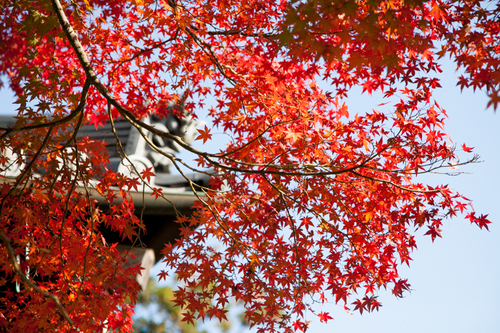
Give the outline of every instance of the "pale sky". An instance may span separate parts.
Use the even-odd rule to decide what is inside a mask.
[[[402,271],[404,277],[408,278],[413,290],[404,299],[396,299],[390,292],[380,293],[379,299],[383,304],[379,312],[348,315],[339,307],[330,307],[335,319],[327,324],[316,323],[311,328],[311,332],[423,333],[440,333],[444,332],[463,333],[479,332],[484,333],[500,333],[500,257],[500,201],[498,193],[500,186],[500,114],[495,114],[492,108],[486,110],[487,96],[483,91],[472,92],[468,90],[461,93],[456,84],[455,66],[448,62],[441,82],[442,88],[437,90],[434,95],[439,104],[447,111],[449,118],[445,129],[457,146],[465,143],[481,156],[482,163],[460,167],[460,171],[470,172],[456,177],[432,175],[432,183],[448,184],[473,201],[475,210],[480,214],[489,214],[490,231],[481,230],[462,216],[444,222],[441,238],[432,243],[429,237],[417,237],[418,250],[413,253],[413,263]],[[425,229],[417,234],[422,235]],[[360,100],[357,96],[354,101]]]

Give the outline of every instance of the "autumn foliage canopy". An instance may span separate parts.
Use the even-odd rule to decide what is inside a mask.
[[[102,142],[75,134],[87,123],[98,127],[123,118],[141,131],[173,141],[197,157],[191,170],[215,170],[209,188],[192,187],[197,196],[193,215],[177,217],[182,237],[163,250],[165,268],[159,279],[175,273],[182,285],[173,294],[187,321],[206,316],[223,319],[230,299],[244,302],[246,319],[262,332],[306,330],[309,310],[326,322],[331,315],[311,308],[314,303],[332,302],[358,312],[379,310],[378,289],[387,288],[400,298],[411,284],[397,273],[399,265],[408,263],[415,247],[415,231],[420,230],[433,239],[439,237],[443,220],[461,213],[481,228],[489,227],[487,217],[474,211],[468,199],[446,187],[421,184],[417,175],[477,160],[468,146],[454,143],[443,130],[447,114],[432,97],[439,86],[440,58],[449,57],[465,72],[456,82],[461,88],[484,89],[495,109],[500,99],[500,6],[495,2],[468,0],[355,0],[343,1],[311,0],[71,0],[19,0],[0,3],[0,73],[5,84],[16,93],[17,113],[15,126],[0,129],[0,172],[20,168],[16,178],[0,177],[0,286],[18,285],[0,294],[0,327],[8,332],[100,331],[106,328],[128,331],[139,287],[134,279],[140,267],[124,267],[122,254],[101,236],[100,227],[112,229],[133,240],[141,231],[141,218],[136,215],[129,191],[140,191],[152,170],[144,170],[132,177],[111,171],[107,162],[107,149]],[[216,152],[194,149],[176,136],[141,121],[147,115],[167,116],[167,103],[185,98],[187,110],[195,115],[206,109],[214,127],[199,128],[201,142],[214,141],[221,132],[230,140]],[[361,87],[364,94],[382,94],[387,103],[378,109],[350,111],[345,103],[354,87]],[[97,203],[97,193],[108,202],[107,209]],[[184,162],[166,153],[175,166]],[[161,190],[155,189],[158,200],[163,200]]]

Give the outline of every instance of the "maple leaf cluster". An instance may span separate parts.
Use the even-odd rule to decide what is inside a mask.
[[[174,302],[185,309],[185,322],[207,316],[225,320],[226,306],[232,298],[244,302],[246,319],[260,331],[307,330],[306,314],[314,303],[332,301],[359,312],[378,310],[377,290],[390,287],[397,298],[410,288],[408,281],[398,275],[398,266],[409,262],[415,246],[414,231],[422,228],[434,239],[440,236],[442,221],[460,213],[483,229],[490,223],[485,215],[476,215],[468,199],[444,186],[430,186],[417,182],[416,175],[478,160],[476,155],[462,163],[443,129],[447,114],[433,98],[433,90],[439,87],[440,58],[449,55],[466,73],[457,81],[462,88],[485,89],[495,109],[500,98],[499,5],[476,0],[276,1],[90,0],[22,0],[0,6],[0,71],[17,97],[18,112],[14,126],[0,129],[0,223],[1,227],[0,288],[0,326],[7,331],[97,331],[105,328],[128,330],[139,287],[135,281],[139,266],[124,267],[122,255],[102,237],[101,228],[108,228],[133,241],[143,231],[129,192],[155,175],[151,168],[129,178],[109,169],[107,149],[102,142],[76,135],[83,124],[103,125],[119,118],[132,123],[147,140],[146,132],[170,140],[198,157],[191,170],[215,169],[209,189],[190,182],[197,200],[191,216],[178,216],[181,239],[165,247],[163,263],[171,270],[160,272],[160,278],[175,273],[183,284],[174,294]],[[192,148],[178,137],[140,120],[149,115],[168,117],[168,101],[179,100],[186,90],[186,109],[195,114],[210,100],[215,101],[208,113],[214,125],[231,138],[229,145],[214,154]],[[387,101],[386,111],[368,110],[353,115],[344,104],[349,90],[358,85],[367,94],[381,93]],[[204,144],[213,137],[207,127],[198,130]],[[177,167],[182,162],[149,144]],[[20,169],[14,178],[2,176],[16,165]],[[332,319],[328,313],[318,312],[321,322]],[[154,190],[158,200],[163,200],[162,190]],[[214,239],[221,243],[218,249],[211,245]]]

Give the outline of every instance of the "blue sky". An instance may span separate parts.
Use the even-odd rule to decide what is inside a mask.
[[[437,90],[434,96],[441,106],[447,110],[449,118],[445,129],[456,145],[465,143],[481,156],[482,163],[460,167],[460,171],[469,172],[456,177],[434,175],[424,178],[434,183],[449,184],[474,202],[474,208],[480,213],[489,214],[489,218],[493,223],[489,232],[472,225],[461,216],[445,221],[442,233],[443,237],[432,243],[429,237],[423,237],[424,230],[420,232],[417,238],[418,249],[414,254],[410,267],[402,270],[402,275],[409,279],[413,291],[403,299],[396,299],[389,292],[381,293],[379,298],[383,305],[379,312],[349,316],[340,308],[331,307],[335,320],[326,324],[319,324],[315,321],[312,332],[384,332],[388,333],[397,332],[415,333],[450,332],[458,333],[479,332],[498,332],[500,328],[500,290],[497,284],[500,280],[500,226],[499,200],[497,192],[500,187],[499,167],[500,163],[500,144],[499,116],[490,109],[486,110],[487,96],[482,90],[475,93],[469,90],[462,92],[455,86],[457,74],[454,70],[454,65],[447,62],[444,67],[445,71],[441,83],[443,88]],[[355,103],[358,107],[362,107],[366,100]]]
[[[388,292],[379,292],[379,299],[383,304],[379,312],[347,315],[341,306],[327,305],[317,309],[329,312],[335,319],[323,325],[312,316],[311,332],[349,332],[394,333],[403,331],[407,333],[438,332],[468,333],[473,332],[492,333],[500,330],[500,218],[500,202],[498,193],[500,189],[500,114],[495,114],[492,108],[486,110],[487,98],[483,91],[473,92],[469,90],[462,92],[455,85],[457,76],[451,63],[445,62],[445,71],[441,79],[441,87],[434,95],[441,106],[447,110],[449,117],[446,130],[456,145],[465,143],[481,156],[482,163],[461,167],[460,171],[470,173],[454,177],[439,175],[432,176],[430,182],[448,184],[473,201],[476,211],[482,214],[488,214],[492,224],[489,232],[472,225],[461,216],[445,221],[441,238],[432,243],[429,237],[422,237],[422,230],[417,238],[418,250],[414,252],[411,267],[402,269],[402,275],[408,279],[412,286],[412,292],[402,299],[396,299]],[[367,96],[358,96],[359,92],[351,92],[348,101],[350,108],[361,110],[374,107],[376,103]],[[3,87],[0,91],[0,114],[12,114],[14,110],[12,93]],[[214,150],[226,142],[225,135],[217,135],[217,130],[209,146],[197,147]],[[240,327],[235,331],[246,331]]]

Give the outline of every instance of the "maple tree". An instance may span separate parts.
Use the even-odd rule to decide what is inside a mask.
[[[433,239],[440,236],[441,221],[461,213],[481,228],[489,228],[487,216],[474,212],[469,200],[445,186],[431,186],[417,182],[416,175],[476,160],[476,155],[461,163],[457,151],[442,128],[447,114],[431,96],[439,84],[440,59],[448,55],[466,73],[457,80],[462,88],[485,89],[495,110],[498,104],[500,87],[499,4],[492,2],[461,0],[402,1],[392,0],[327,1],[195,0],[35,0],[0,3],[0,71],[17,97],[17,124],[0,130],[1,169],[20,168],[16,179],[2,178],[0,189],[1,285],[22,285],[16,293],[10,288],[0,296],[0,325],[7,331],[99,331],[106,328],[128,331],[139,288],[135,280],[139,266],[124,267],[123,255],[101,237],[99,227],[107,227],[132,240],[142,227],[141,219],[135,215],[130,193],[153,175],[149,168],[132,177],[112,172],[107,164],[107,150],[102,142],[76,135],[82,124],[102,125],[122,117],[143,133],[151,132],[196,155],[198,165],[187,166],[193,170],[215,169],[209,189],[190,182],[197,197],[193,215],[177,217],[182,237],[162,251],[167,268],[159,278],[175,273],[185,285],[174,292],[174,302],[185,309],[185,322],[206,316],[224,319],[230,297],[244,302],[246,319],[262,331],[308,329],[305,315],[313,303],[331,300],[359,312],[379,310],[376,290],[389,287],[398,298],[411,286],[398,272],[398,265],[408,263],[415,246],[414,231],[422,228]],[[186,109],[196,115],[210,97],[217,102],[208,111],[214,125],[232,138],[229,144],[214,153],[192,148],[178,137],[140,120],[147,115],[168,116],[168,102],[182,99],[183,92],[188,94]],[[349,89],[359,86],[367,93],[381,92],[387,100],[386,111],[368,110],[361,114],[351,115],[345,103]],[[178,167],[184,162],[162,151],[150,139],[148,144]],[[110,204],[107,210],[100,208],[91,193],[98,193]],[[212,140],[211,127],[198,130],[202,141]],[[315,314],[326,323],[332,316],[321,311]],[[214,238],[223,245],[217,250],[209,244]],[[462,145],[465,155],[473,149]]]

